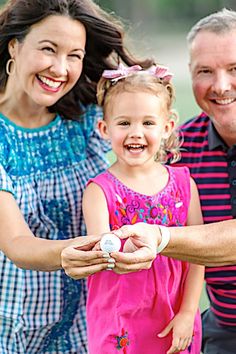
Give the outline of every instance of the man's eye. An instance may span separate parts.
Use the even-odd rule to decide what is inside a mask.
[[[209,74],[210,72],[210,70],[208,69],[202,69],[198,71],[198,74]]]

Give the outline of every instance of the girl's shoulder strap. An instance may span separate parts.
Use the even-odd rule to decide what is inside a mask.
[[[116,186],[114,182],[114,176],[112,176],[108,170],[106,170],[95,177],[90,179],[87,184],[88,185],[93,182],[94,183],[98,185],[103,191],[103,192],[108,200],[112,200],[112,196],[113,196],[116,190]]]
[[[184,197],[187,207],[189,206],[191,195],[191,194],[190,173],[189,168],[185,166],[167,166],[168,170],[169,170],[170,178],[174,180],[174,188],[179,191],[179,195],[180,194]]]

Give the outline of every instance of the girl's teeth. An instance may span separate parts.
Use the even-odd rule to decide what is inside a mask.
[[[140,148],[144,146],[141,145],[130,145],[127,147],[132,148],[136,149],[134,148]]]

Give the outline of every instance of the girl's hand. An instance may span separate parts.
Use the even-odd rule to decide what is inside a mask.
[[[159,229],[156,225],[152,225],[144,223],[139,223],[132,225],[126,225],[117,230],[112,232],[122,239],[128,238],[124,246],[124,252],[117,252],[111,253],[112,258],[116,260],[114,271],[119,274],[122,274],[150,268],[154,259],[156,258],[156,252],[158,243],[159,245],[160,234]]]
[[[63,249],[61,253],[61,264],[66,274],[72,278],[77,280],[86,277],[90,275],[109,268],[112,269],[114,266],[114,259],[110,258],[108,254],[103,253],[105,252],[93,250],[94,246],[97,244],[101,237],[99,234],[98,236],[94,236],[78,237],[72,240],[69,246]]]
[[[157,334],[159,335],[157,336],[161,338],[166,336],[172,329],[172,344],[166,354],[170,354],[185,350],[188,348],[192,341],[193,337],[193,333],[194,315],[192,312],[179,312],[170,322],[161,333]]]

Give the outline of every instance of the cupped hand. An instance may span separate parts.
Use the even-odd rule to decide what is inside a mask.
[[[123,252],[119,252],[111,253],[112,258],[114,258],[116,262],[115,265],[114,272],[121,274],[138,271],[144,269],[149,269],[151,266],[153,261],[156,257],[156,250],[161,238],[158,226],[144,223],[137,223],[133,225],[126,225],[117,230],[113,231],[116,235],[122,239],[129,238],[124,245]]]
[[[70,244],[61,252],[61,264],[66,274],[72,278],[77,280],[88,276],[103,270],[114,267],[114,261],[109,255],[101,251],[93,250],[94,246],[98,243],[101,237],[99,234],[98,236],[94,236],[78,237],[72,240]]]

